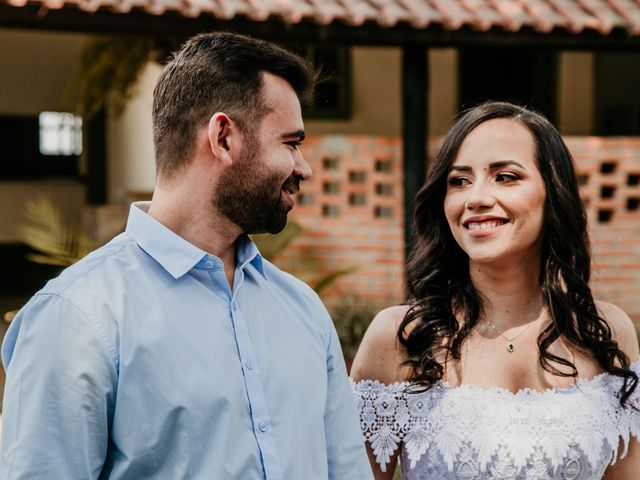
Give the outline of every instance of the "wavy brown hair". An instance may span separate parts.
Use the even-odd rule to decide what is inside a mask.
[[[428,388],[443,378],[445,368],[438,358],[460,359],[461,346],[478,321],[482,306],[479,294],[470,280],[468,257],[455,241],[444,213],[444,203],[447,187],[447,176],[463,141],[474,128],[491,119],[510,119],[523,125],[531,132],[535,143],[536,162],[546,189],[545,211],[542,232],[539,284],[552,321],[540,334],[538,340],[540,366],[554,375],[577,377],[578,373],[574,363],[549,352],[550,345],[561,337],[579,350],[592,352],[603,370],[624,380],[619,395],[622,406],[638,385],[638,376],[630,368],[630,361],[614,340],[608,323],[597,311],[590,287],[591,262],[586,213],[579,194],[572,156],[555,127],[542,116],[525,108],[504,102],[488,102],[465,112],[448,132],[427,176],[426,182],[417,195],[414,219],[416,242],[407,266],[408,302],[410,307],[398,329],[398,340],[407,349],[408,357],[404,364],[412,367],[412,380],[419,389]],[[558,370],[559,365],[567,367],[569,372]]]

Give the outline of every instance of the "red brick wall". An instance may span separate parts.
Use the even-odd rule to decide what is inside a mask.
[[[353,273],[340,279],[324,297],[330,304],[347,295],[354,295],[380,305],[398,303],[403,297],[403,207],[401,141],[395,137],[337,136],[312,136],[305,140],[303,153],[314,171],[314,178],[302,186],[302,196],[291,218],[306,228],[304,234],[293,242],[280,264],[294,274],[310,269],[320,273],[349,266],[358,267]],[[640,138],[567,137],[566,141],[575,158],[581,181],[583,197],[587,203],[594,257],[594,289],[598,298],[619,304],[636,322],[640,322]],[[432,143],[433,148],[437,147],[437,140]]]
[[[321,259],[318,263],[319,269],[327,271],[353,266],[357,268],[352,274],[343,277],[324,295],[329,304],[346,295],[355,295],[378,304],[394,304],[403,299],[403,205],[401,143],[400,139],[365,136],[312,136],[304,141],[303,153],[314,171],[314,178],[301,186],[302,195],[291,217],[305,228],[305,234],[295,241],[287,253],[286,267],[294,273],[304,267],[299,264],[309,257]]]
[[[636,323],[640,323],[640,138],[628,137],[567,137],[566,141],[575,158],[578,174],[582,184],[581,191],[583,198],[587,204],[594,265],[592,285],[597,298],[615,303],[626,311]]]

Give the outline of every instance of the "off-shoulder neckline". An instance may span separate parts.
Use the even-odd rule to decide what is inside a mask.
[[[514,392],[506,387],[492,386],[485,387],[474,384],[468,383],[457,385],[453,385],[443,379],[438,382],[428,391],[430,391],[434,388],[438,388],[445,391],[468,391],[475,392],[479,394],[497,394],[515,397],[526,397],[551,395],[559,393],[570,393],[576,391],[580,391],[586,388],[598,388],[606,379],[613,378],[621,378],[612,375],[606,371],[589,378],[578,378],[575,383],[569,386],[556,386],[550,387],[544,390],[539,390],[532,387],[524,387]],[[390,384],[386,384],[377,380],[367,379],[362,379],[356,382],[350,377],[350,382],[355,386],[368,382],[374,385],[394,391],[403,390],[411,386],[412,382],[406,381],[397,381]],[[630,368],[640,375],[640,358],[630,364]]]

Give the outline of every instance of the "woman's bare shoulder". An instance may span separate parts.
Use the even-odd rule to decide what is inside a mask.
[[[406,352],[398,340],[397,331],[409,308],[407,305],[398,305],[381,310],[373,319],[364,336],[353,363],[351,370],[351,377],[356,381],[364,379],[376,380],[386,384],[405,380],[410,373],[410,369],[402,364],[406,358]]]
[[[618,343],[619,347],[629,358],[632,362],[636,360],[640,357],[640,351],[638,343],[638,338],[635,326],[633,322],[625,312],[619,307],[611,303],[600,301],[596,301],[596,306],[600,315],[606,320],[612,331],[613,337]]]

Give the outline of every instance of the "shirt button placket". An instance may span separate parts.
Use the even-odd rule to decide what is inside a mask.
[[[245,381],[246,390],[251,412],[251,417],[254,431],[261,454],[265,459],[264,466],[267,480],[283,480],[278,454],[274,442],[270,422],[270,417],[261,384],[259,370],[260,364],[256,359],[240,306],[235,298],[230,296],[230,314],[234,327],[240,360]]]

